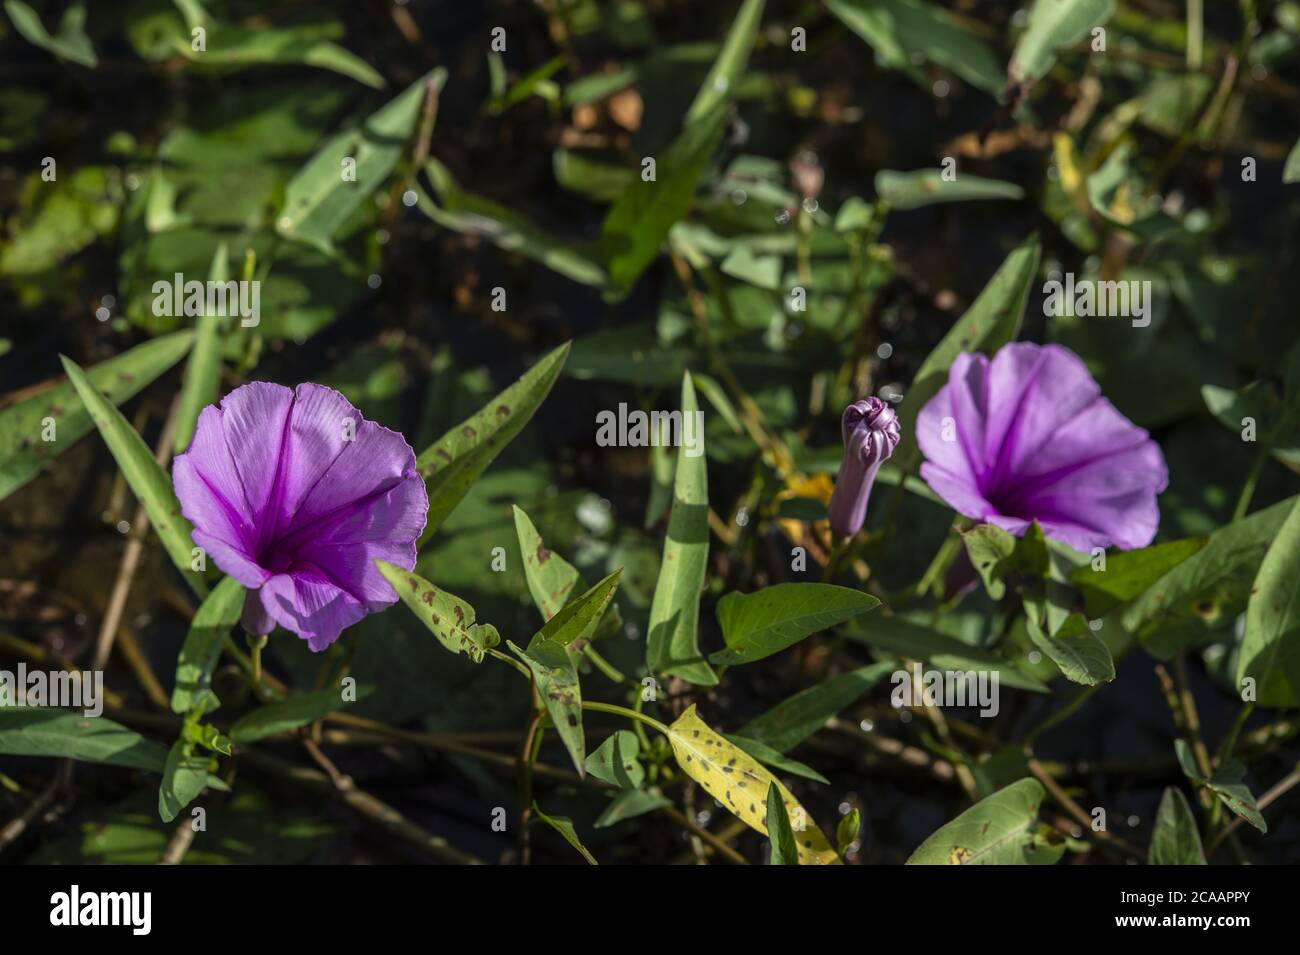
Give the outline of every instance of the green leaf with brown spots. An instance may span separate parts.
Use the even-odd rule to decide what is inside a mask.
[[[91,415],[77,398],[73,384],[68,381],[12,403],[0,398],[0,500],[21,487],[37,475],[45,464],[65,451],[93,428]],[[150,340],[114,358],[91,367],[85,373],[90,382],[114,405],[121,405],[177,363],[190,348],[194,338],[193,332],[183,331]],[[43,440],[47,417],[53,421],[53,440]]]
[[[597,861],[581,842],[571,819],[559,816],[551,816],[542,811],[534,801],[533,810],[540,819],[557,832],[576,850],[577,850],[590,865],[598,865]]]
[[[907,865],[1027,864],[1031,862],[1038,811],[1044,797],[1044,790],[1039,782],[1031,778],[1023,778],[983,799],[937,830],[919,846],[907,861]]]
[[[799,865],[839,864],[841,860],[806,811],[776,777],[756,760],[710,728],[699,716],[693,704],[669,728],[669,741],[677,762],[684,771],[735,816],[760,833],[768,835],[766,797],[770,786],[776,786],[795,831]]]
[[[769,785],[766,801],[766,824],[769,836],[770,853],[768,862],[772,865],[799,865],[799,856],[795,836],[778,784],[774,781]]]
[[[420,539],[421,544],[431,536],[468,492],[476,480],[499,453],[523,428],[544,400],[561,372],[569,351],[568,342],[547,354],[512,385],[500,393],[479,411],[453,428],[417,457],[417,469],[425,480],[429,498],[428,522]]]
[[[146,511],[151,525],[176,567],[200,596],[207,596],[208,588],[202,577],[190,568],[193,557],[192,524],[183,516],[170,479],[146,444],[118,409],[93,384],[81,368],[65,356],[61,356],[64,367],[82,403],[88,411],[132,491]]]
[[[529,590],[547,625],[544,632],[566,644],[582,639],[595,639],[623,625],[617,606],[609,602],[617,582],[608,577],[570,602],[573,592],[585,586],[580,573],[561,556],[547,549],[542,538],[525,512],[516,506],[514,510],[515,524]]]
[[[579,572],[561,556],[549,550],[528,515],[519,506],[512,506],[517,536],[523,561],[526,581],[534,601],[545,621],[549,621],[568,601],[569,597],[580,582]]]
[[[445,590],[439,589],[420,576],[381,559],[376,559],[375,564],[385,578],[394,588],[399,598],[450,652],[467,654],[476,664],[482,661],[486,651],[498,645],[500,641],[496,628],[489,624],[475,624],[475,610],[467,602]]]
[[[534,638],[526,650],[507,640],[507,645],[526,664],[533,675],[538,693],[580,776],[586,776],[585,755],[585,736],[582,723],[582,706],[581,689],[575,661],[568,647],[555,640]]]

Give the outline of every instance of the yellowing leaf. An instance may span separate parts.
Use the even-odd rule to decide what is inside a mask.
[[[767,836],[767,793],[771,784],[777,787],[795,832],[799,865],[839,864],[841,860],[806,811],[776,777],[753,758],[718,734],[702,721],[693,704],[669,728],[669,740],[676,760],[685,772],[731,812],[752,828]]]

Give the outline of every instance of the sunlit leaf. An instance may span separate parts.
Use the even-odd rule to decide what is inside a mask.
[[[942,7],[924,0],[828,0],[827,8],[856,34],[872,46],[880,66],[902,71],[928,86],[927,74],[919,68],[918,61],[927,60],[947,69],[972,85],[996,97],[1001,94],[1005,85],[1005,75],[1000,63],[989,47]]]
[[[524,566],[526,580],[535,604],[541,613],[544,621],[549,621],[567,602],[573,591],[580,582],[579,572],[561,556],[549,550],[527,514],[517,506],[512,506],[516,530]]]
[[[429,495],[429,514],[421,543],[434,533],[496,456],[523,428],[546,397],[563,367],[569,348],[567,343],[550,352],[479,411],[450,430],[417,457],[417,468],[425,480]]]
[[[947,178],[942,169],[925,169],[906,172],[882,170],[876,174],[875,185],[878,196],[897,210],[908,210],[939,203],[963,201],[1001,199],[1018,199],[1023,197],[1024,191],[1015,184],[988,179],[963,173]]]
[[[770,841],[769,865],[799,865],[799,856],[795,837],[778,784],[773,782],[769,787],[766,799],[766,826]]]
[[[1026,603],[1029,637],[1039,649],[1057,664],[1064,676],[1073,682],[1089,686],[1113,680],[1115,676],[1114,662],[1105,643],[1091,628],[1087,619],[1077,613],[1071,614],[1057,630],[1051,631],[1046,621],[1039,618]]]
[[[581,842],[571,819],[559,816],[551,816],[545,813],[534,803],[533,810],[540,819],[557,832],[591,865],[598,865],[596,860]]]
[[[673,500],[660,570],[649,617],[646,662],[651,671],[673,674],[698,685],[714,685],[718,678],[701,655],[698,640],[699,600],[706,573],[709,542],[707,469],[701,433],[697,454],[689,454],[684,441],[678,449]],[[693,417],[699,408],[689,373],[683,377],[681,407],[683,418]]]
[[[1179,763],[1185,775],[1199,786],[1204,786],[1235,814],[1263,833],[1268,833],[1268,826],[1258,808],[1256,799],[1244,781],[1245,769],[1240,763],[1233,761],[1224,762],[1208,779],[1200,772],[1194,752],[1186,740],[1179,738],[1174,741],[1175,751]]]
[[[1093,28],[1104,24],[1115,11],[1115,0],[1035,0],[1030,10],[1028,26],[1017,43],[1007,70],[1010,81],[1018,83],[1032,83],[1046,74],[1055,61],[1058,51],[1089,37]]]
[[[767,835],[766,795],[771,785],[777,788],[795,830],[799,863],[805,865],[838,864],[839,857],[807,813],[788,790],[760,763],[708,727],[698,715],[693,704],[669,727],[669,741],[678,765],[729,811],[755,830]]]
[[[827,721],[858,700],[895,667],[892,661],[870,665],[833,677],[817,685],[798,692],[749,722],[737,731],[738,735],[764,743],[779,752],[786,752],[823,727]]]
[[[176,454],[184,453],[193,438],[201,410],[217,400],[221,373],[221,346],[220,335],[226,322],[220,314],[206,310],[198,319],[193,347],[190,353],[180,394],[173,449]],[[227,247],[223,242],[214,256],[209,274],[209,282],[224,284],[229,280],[229,267]]]
[[[378,189],[390,175],[415,132],[427,97],[438,95],[446,79],[446,70],[438,69],[427,74],[357,126],[335,136],[324,145],[287,185],[282,209],[277,220],[277,229],[282,235],[309,243],[329,253],[335,233],[364,201]],[[350,160],[350,170],[343,169]]]
[[[638,757],[640,746],[635,733],[627,730],[618,730],[605,740],[596,750],[586,757],[585,767],[588,773],[596,779],[627,789],[640,787],[645,778],[645,772]]]
[[[744,0],[724,40],[720,51],[685,117],[685,125],[701,121],[726,101],[732,94],[745,68],[756,41],[766,0]]]
[[[97,67],[97,58],[90,40],[85,31],[86,7],[85,2],[74,2],[65,9],[57,35],[51,35],[42,22],[40,17],[30,5],[19,0],[6,0],[5,9],[18,32],[29,42],[50,52],[63,59],[91,68]]]
[[[86,407],[133,492],[144,507],[153,528],[173,562],[197,593],[205,597],[208,589],[201,576],[191,569],[194,545],[191,539],[193,528],[183,515],[170,479],[159,465],[152,452],[121,413],[104,394],[99,391],[81,368],[66,357],[62,357],[63,365],[82,403]]]
[[[91,416],[79,399],[71,380],[0,409],[0,500],[24,485],[39,473],[46,463],[70,447],[94,427]],[[116,357],[91,367],[85,373],[91,384],[114,404],[123,403],[172,367],[190,348],[194,338],[193,332],[186,331],[164,336],[143,343]],[[43,441],[42,436],[46,418],[53,420],[55,441]]]
[[[225,577],[215,586],[196,611],[177,660],[175,684],[171,699],[172,711],[183,715],[193,709],[201,693],[209,687],[212,674],[219,659],[223,640],[232,628],[239,622],[246,595],[244,587],[235,578]]]
[[[102,716],[91,718],[80,713],[53,708],[6,705],[0,708],[0,753],[19,756],[60,757],[162,773],[167,756],[166,747]]]
[[[237,744],[248,744],[310,724],[348,705],[342,688],[332,688],[298,695],[260,706],[234,723],[229,732],[230,739]],[[355,700],[362,700],[372,692],[374,688],[367,686],[357,686],[355,690]]]
[[[908,865],[1030,864],[1029,852],[1039,808],[1044,796],[1042,785],[1032,778],[1024,778],[985,798],[936,831],[918,847],[907,861]]]
[[[877,598],[855,589],[828,584],[799,582],[775,584],[750,594],[728,593],[717,604],[717,617],[728,649],[711,654],[710,661],[715,664],[735,665],[759,660],[785,649],[808,636],[841,623],[878,606],[880,602]]]
[[[159,789],[158,810],[160,817],[165,824],[174,821],[178,814],[207,788],[209,780],[208,766],[211,759],[205,755],[194,755],[186,751],[186,746],[181,740],[171,746],[167,755],[163,770],[163,778]]]

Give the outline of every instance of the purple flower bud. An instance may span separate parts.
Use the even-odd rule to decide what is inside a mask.
[[[846,536],[855,535],[863,525],[871,489],[880,465],[892,455],[901,437],[900,425],[896,414],[886,401],[875,396],[849,404],[842,415],[843,459],[829,507],[830,525],[835,534]]]

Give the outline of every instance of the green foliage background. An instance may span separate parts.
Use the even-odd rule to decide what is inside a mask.
[[[89,668],[109,636],[108,712],[92,732],[67,714],[0,709],[0,820],[6,861],[207,862],[511,861],[952,862],[1290,861],[1297,854],[1295,709],[1300,705],[1300,347],[1297,343],[1300,3],[1145,0],[718,2],[599,0],[373,3],[132,0],[110,4],[7,2],[0,41],[0,667]],[[240,589],[187,568],[188,530],[171,521],[164,461],[186,447],[199,409],[244,380],[328,383],[419,450],[434,504],[415,575],[470,611],[465,629],[440,631],[416,599],[355,625],[323,659],[281,630],[264,653],[268,689],[250,690],[244,642],[225,640],[238,616]],[[1115,406],[1159,440],[1171,470],[1156,546],[1110,558],[1104,574],[1042,542],[964,525],[918,481],[909,427],[957,354],[1017,339],[1060,342],[1082,356]],[[898,399],[905,441],[876,489],[864,537],[834,554],[824,520],[844,404],[867,393]],[[911,712],[890,706],[889,675],[908,661],[1000,673],[1000,714]],[[596,445],[593,421],[617,406],[704,409],[707,457]],[[1042,283],[1067,270],[1082,278],[1151,282],[1152,323],[1044,314]],[[153,283],[174,276],[259,279],[261,323],[156,314]],[[690,740],[698,720],[752,783],[750,805]],[[458,429],[481,409],[499,441],[489,449]],[[494,422],[495,396],[524,373],[507,422]],[[208,811],[207,831],[182,840],[192,799]],[[985,580],[971,591],[955,569],[968,551]],[[1259,705],[1241,707],[1240,676],[1256,677]],[[360,690],[344,707],[331,685],[346,674]]]

